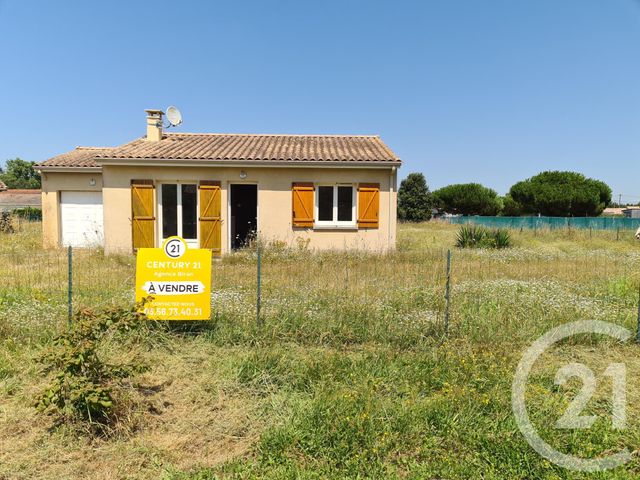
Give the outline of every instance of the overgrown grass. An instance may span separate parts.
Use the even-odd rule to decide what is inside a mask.
[[[579,319],[601,319],[635,329],[640,269],[640,245],[629,231],[617,241],[615,232],[547,231],[511,231],[512,249],[453,251],[451,337],[443,339],[444,290],[446,250],[455,245],[457,227],[434,223],[399,227],[399,251],[393,254],[317,253],[277,246],[265,250],[263,269],[263,327],[255,320],[255,253],[242,251],[213,264],[213,319],[199,324],[153,324],[137,334],[136,349],[123,348],[121,342],[107,345],[104,358],[124,364],[134,355],[151,368],[129,379],[126,428],[105,439],[82,435],[75,429],[53,426],[32,407],[33,397],[45,387],[36,360],[66,326],[66,257],[64,251],[40,251],[39,224],[25,224],[12,236],[0,234],[0,259],[4,268],[0,291],[0,478],[156,478],[178,479],[247,478],[587,478],[552,465],[528,447],[517,428],[510,409],[511,383],[517,362],[527,345],[552,326]],[[564,451],[589,456],[626,447],[638,450],[640,401],[638,347],[590,338],[558,346],[537,364],[529,391],[531,416],[543,437]],[[589,408],[603,417],[590,432],[559,432],[553,426],[580,383],[565,391],[552,385],[556,368],[569,359],[581,361],[600,373],[611,360],[627,362],[629,429],[616,432],[606,420],[609,385],[603,382]],[[101,252],[76,252],[74,266],[75,306],[130,305],[133,300],[134,258],[102,256]],[[640,467],[637,457],[623,468],[588,478],[638,478]]]

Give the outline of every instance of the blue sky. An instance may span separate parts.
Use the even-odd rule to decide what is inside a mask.
[[[571,169],[609,182],[615,194],[636,195],[625,200],[640,202],[640,2],[633,0],[431,0],[407,1],[306,0],[206,1],[59,1],[0,0],[0,93],[3,123],[0,127],[0,161],[16,157],[39,161],[81,145],[112,146],[145,134],[144,108],[178,105],[186,121],[178,130],[200,132],[378,134],[405,161],[400,175],[422,171],[433,189],[452,183],[477,181],[504,193],[513,183],[547,169]]]

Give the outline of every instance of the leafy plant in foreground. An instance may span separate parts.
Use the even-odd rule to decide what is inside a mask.
[[[464,225],[460,228],[457,237],[456,246],[460,248],[471,248],[483,246],[487,232],[485,228],[471,225],[470,226]]]
[[[105,426],[115,422],[116,401],[114,391],[118,379],[122,379],[145,369],[141,364],[112,365],[105,363],[99,354],[101,344],[109,337],[138,328],[144,318],[137,306],[131,309],[114,308],[100,311],[85,309],[78,312],[74,317],[72,327],[67,331],[55,338],[50,348],[44,352],[41,361],[45,366],[45,371],[54,373],[50,384],[34,399],[37,410],[55,415],[59,422],[79,420],[97,426]]]
[[[496,229],[490,230],[480,226],[470,225],[463,225],[459,230],[456,241],[456,246],[460,248],[494,248],[499,249],[511,247],[511,237],[509,233],[506,229]]]
[[[511,246],[511,237],[509,232],[505,229],[498,229],[491,232],[491,235],[493,239],[494,244],[494,248],[500,249],[507,248]]]

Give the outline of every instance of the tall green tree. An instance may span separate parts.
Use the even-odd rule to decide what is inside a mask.
[[[398,193],[398,215],[400,220],[415,222],[427,221],[431,218],[431,212],[433,205],[433,199],[428,187],[425,177],[422,173],[410,173],[401,183]]]
[[[586,177],[580,173],[565,171],[546,171],[528,179],[517,183],[511,187],[509,194],[518,205],[524,214],[539,214],[547,216],[598,216],[611,202],[611,188],[604,182]]]
[[[3,173],[0,169],[0,180],[10,189],[37,189],[41,188],[41,176],[34,168],[35,162],[26,161],[16,157],[15,159],[7,160],[6,165],[6,169]]]
[[[499,215],[506,216],[522,216],[522,206],[512,198],[510,194],[506,194],[502,199],[503,207]]]
[[[490,216],[497,215],[502,209],[502,202],[495,191],[478,183],[470,183],[466,184],[455,184],[447,186],[433,192],[438,207],[443,209],[447,212],[465,215],[477,215]]]

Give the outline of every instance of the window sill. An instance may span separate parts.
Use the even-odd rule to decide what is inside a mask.
[[[357,225],[338,225],[334,224],[332,225],[314,225],[313,230],[338,230],[345,231],[343,230],[352,231],[357,231],[358,229]]]

